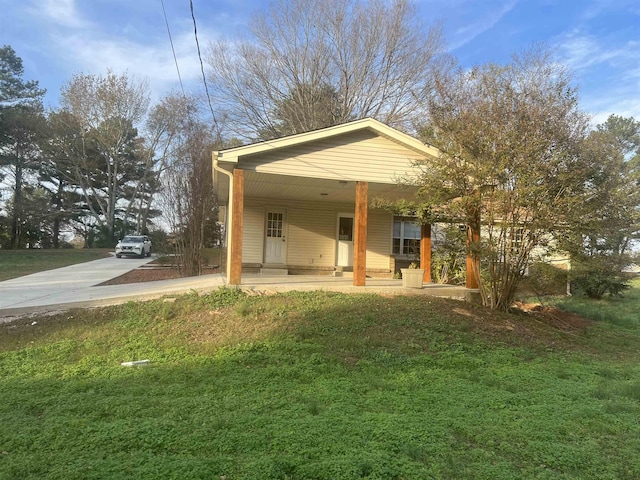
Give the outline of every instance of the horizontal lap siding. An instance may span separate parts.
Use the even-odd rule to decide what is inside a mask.
[[[243,263],[261,263],[263,260],[264,238],[264,208],[261,204],[245,198],[243,232],[243,248],[242,259]]]
[[[286,229],[285,234],[287,242],[286,264],[290,265],[327,267],[335,265],[335,242],[337,218],[337,213],[353,211],[353,207],[348,205],[250,198],[245,201],[245,226],[243,238],[243,263],[261,263],[263,259],[264,219],[265,213],[269,208],[282,209],[286,210]]]
[[[243,168],[259,172],[304,177],[310,177],[341,180],[355,180],[393,184],[400,177],[411,171],[411,161],[421,158],[419,154],[388,139],[365,131],[353,133],[271,152],[262,153],[242,160]]]
[[[288,256],[287,263],[291,265],[326,266],[335,266],[335,242],[337,215],[335,205],[303,203],[288,208],[289,232]]]
[[[251,198],[245,200],[243,239],[243,263],[262,263],[264,244],[264,221],[265,211],[269,208],[286,209],[286,233],[287,245],[286,264],[301,266],[330,267],[335,265],[337,217],[339,213],[353,213],[353,205],[327,203],[275,201]],[[389,264],[391,229],[391,217],[389,213],[377,210],[370,210],[368,214],[367,253],[367,268],[376,269],[389,269]]]
[[[374,210],[369,210],[368,215],[367,248],[366,265],[368,269],[390,269],[391,240],[392,215],[386,211]]]

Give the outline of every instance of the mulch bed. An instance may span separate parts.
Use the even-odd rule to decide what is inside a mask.
[[[577,314],[538,304],[525,304],[520,302],[516,302],[515,307],[524,312],[532,315],[549,325],[566,332],[581,332],[590,326],[594,324],[593,320],[587,319]]]
[[[99,284],[99,286],[116,285],[147,282],[154,281],[181,278],[179,271],[176,267],[167,267],[155,268],[143,267],[128,272],[120,276]],[[202,274],[205,275],[219,273],[219,267],[203,267]]]

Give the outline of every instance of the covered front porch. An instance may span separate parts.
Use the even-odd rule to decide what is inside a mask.
[[[423,225],[411,239],[397,238],[392,211],[371,208],[372,199],[391,201],[415,198],[416,188],[399,186],[400,179],[414,173],[415,163],[437,154],[434,149],[405,134],[370,119],[334,127],[213,153],[214,183],[219,202],[224,206],[227,257],[226,280],[229,285],[245,285],[247,275],[261,271],[268,275],[277,272],[307,273],[317,277],[347,273],[339,282],[350,282],[350,287],[364,287],[393,277],[397,259],[407,260],[410,255],[403,242],[419,243],[419,257],[410,259],[424,269],[423,283],[430,283],[431,259],[431,226]],[[467,287],[476,288],[474,262],[470,261],[467,270]],[[391,288],[397,284],[390,283],[382,286]],[[331,280],[319,279],[323,283]]]

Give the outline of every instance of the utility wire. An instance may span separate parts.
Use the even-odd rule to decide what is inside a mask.
[[[170,42],[177,73],[183,96],[187,97],[186,96],[181,76],[179,68],[175,50],[169,25],[165,8],[164,1],[160,0],[161,2],[163,12],[166,26]]]
[[[193,0],[190,0],[190,6],[194,27],[194,33],[198,56],[200,62],[202,77],[208,102],[213,120],[218,136],[220,136],[220,132],[219,127],[214,111],[208,87],[206,80],[199,42],[197,32],[197,27],[193,4]]]

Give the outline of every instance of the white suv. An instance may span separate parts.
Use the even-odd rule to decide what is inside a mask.
[[[118,242],[115,248],[115,253],[117,258],[120,258],[124,255],[137,256],[142,259],[145,256],[149,257],[151,255],[152,245],[150,239],[146,236],[126,236]]]

